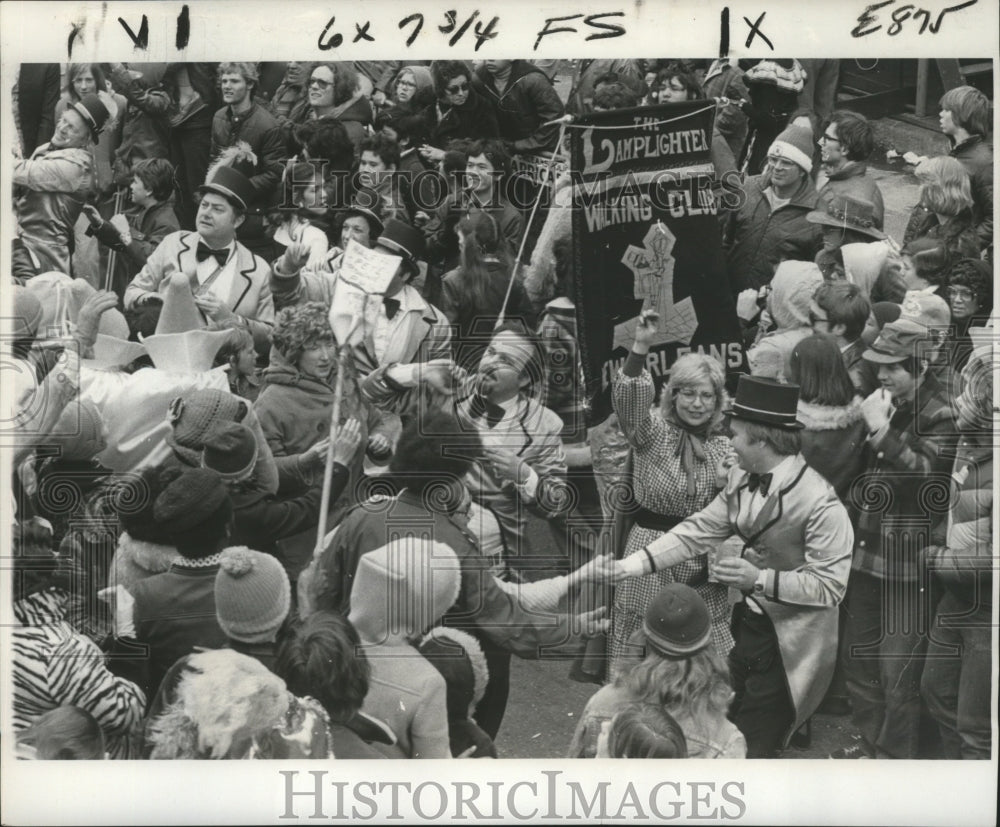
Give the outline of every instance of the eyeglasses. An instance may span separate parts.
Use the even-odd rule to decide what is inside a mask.
[[[836,137],[825,133],[819,139],[828,143],[840,143],[840,139]]]
[[[795,163],[789,160],[783,158],[772,156],[768,156],[768,161],[773,169],[790,169],[796,167]]]
[[[717,398],[715,392],[699,392],[689,388],[683,388],[677,391],[677,395],[690,403],[698,399],[707,406],[714,404]]]
[[[469,88],[469,83],[462,83],[446,87],[445,91],[449,94],[459,94],[468,90]]]
[[[314,77],[310,79],[308,85],[311,86],[316,86],[322,89],[326,89],[333,85],[333,81],[326,81],[319,78]]]
[[[965,301],[971,301],[977,298],[977,294],[969,288],[953,286],[948,288],[948,295],[952,298],[959,299]]]

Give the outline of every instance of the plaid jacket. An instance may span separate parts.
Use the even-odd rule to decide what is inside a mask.
[[[918,554],[930,541],[931,529],[947,514],[951,459],[945,449],[948,438],[956,432],[949,402],[940,384],[931,374],[917,388],[914,402],[899,407],[892,416],[888,431],[878,446],[867,443],[865,470],[851,487],[846,499],[856,526],[853,568],[884,579],[913,580],[918,577]]]

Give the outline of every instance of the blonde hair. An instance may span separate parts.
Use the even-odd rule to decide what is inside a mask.
[[[641,702],[661,705],[673,716],[684,715],[697,718],[703,716],[725,717],[732,695],[728,667],[711,644],[686,658],[669,658],[652,651],[625,677],[622,682],[635,698]]]
[[[930,211],[944,215],[954,216],[973,206],[969,176],[964,166],[956,159],[949,156],[937,156],[921,162],[915,169],[915,175],[922,183],[920,198],[920,203]]]
[[[717,396],[709,426],[709,433],[722,433],[723,411],[728,400],[725,388],[725,374],[719,362],[710,356],[694,353],[683,354],[676,360],[671,368],[668,381],[663,389],[660,402],[660,412],[664,419],[676,425],[681,424],[676,412],[676,397],[680,390],[708,380]]]

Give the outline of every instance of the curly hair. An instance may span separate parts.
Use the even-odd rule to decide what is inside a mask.
[[[624,684],[638,701],[661,705],[670,715],[683,715],[697,718],[707,715],[725,717],[732,695],[728,668],[713,646],[707,646],[686,658],[669,658],[652,651],[624,678]]]
[[[360,82],[358,73],[349,62],[316,62],[310,72],[310,79],[317,68],[324,67],[330,70],[333,76],[333,104],[337,106],[349,100],[359,88]]]
[[[993,306],[993,283],[992,274],[989,266],[985,261],[974,259],[960,259],[950,270],[948,280],[950,286],[964,286],[974,293],[978,303],[977,315],[989,315]]]
[[[294,621],[286,625],[279,637],[277,649],[277,672],[284,679],[289,690],[297,696],[310,696],[318,700],[335,723],[345,723],[360,709],[369,690],[370,666],[355,627],[338,611],[320,610],[311,614],[303,621]]]
[[[703,354],[688,353],[677,359],[671,368],[668,382],[663,389],[660,402],[660,412],[664,419],[674,425],[681,425],[676,410],[676,397],[681,390],[697,384],[704,380],[709,381],[716,395],[713,412],[709,427],[709,433],[723,433],[723,417],[722,411],[726,406],[728,399],[725,389],[725,373],[717,360]]]
[[[963,210],[970,209],[973,204],[969,174],[960,161],[950,156],[935,156],[919,163],[914,174],[922,183],[920,194],[920,203],[932,212],[950,216],[959,215]]]
[[[397,141],[380,133],[363,138],[359,146],[358,152],[359,156],[365,152],[370,152],[377,156],[387,167],[398,167],[400,162],[400,149]]]
[[[289,364],[297,364],[304,351],[318,344],[334,342],[335,338],[328,317],[328,309],[323,302],[307,302],[302,304],[285,308],[277,314],[271,336],[271,342],[276,349]]]

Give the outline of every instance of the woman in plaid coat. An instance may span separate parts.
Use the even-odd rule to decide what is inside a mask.
[[[640,317],[630,355],[615,379],[612,402],[633,453],[633,488],[639,508],[626,541],[624,557],[637,552],[689,516],[709,504],[721,486],[716,473],[730,451],[729,439],[722,434],[722,412],[726,399],[723,368],[714,358],[690,353],[677,359],[662,394],[660,416],[651,412],[655,392],[652,377],[643,366],[650,346],[658,338],[658,314],[646,310]],[[729,627],[730,608],[726,586],[708,582],[706,556],[650,575],[628,579],[616,587],[609,642],[609,677],[615,676],[630,636],[641,627],[645,611],[652,598],[669,582],[681,582],[694,587],[708,605],[712,620],[712,639],[718,653],[725,657],[734,644]]]

